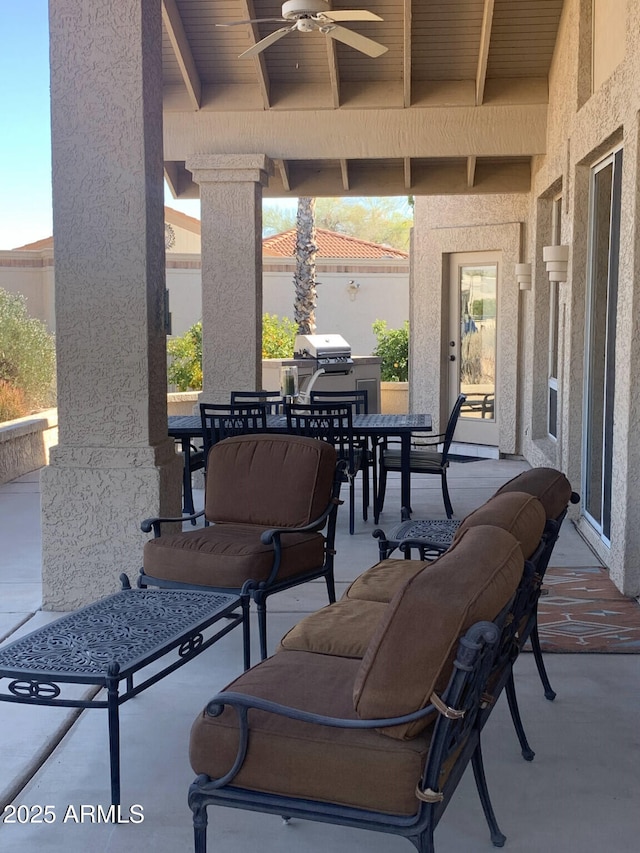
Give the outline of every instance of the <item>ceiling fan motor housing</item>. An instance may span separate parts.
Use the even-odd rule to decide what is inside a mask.
[[[282,17],[288,20],[295,20],[303,16],[310,16],[328,13],[331,7],[329,2],[324,2],[324,0],[287,0],[283,3],[282,10]]]

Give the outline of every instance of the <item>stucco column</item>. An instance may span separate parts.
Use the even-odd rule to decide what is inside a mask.
[[[200,187],[203,336],[203,401],[227,403],[232,390],[259,390],[262,386],[261,345],[262,306],[262,189],[272,171],[272,162],[265,155],[197,155],[187,160],[186,165]]]
[[[161,41],[161,0],[123,0],[106,4],[101,0],[55,0],[50,6],[53,190],[58,378],[59,444],[42,476],[43,596],[46,609],[71,609],[119,588],[118,573],[125,571],[135,577],[140,566],[145,537],[138,528],[142,518],[155,514],[180,514],[180,460],[167,436],[166,340],[163,323],[164,281]]]

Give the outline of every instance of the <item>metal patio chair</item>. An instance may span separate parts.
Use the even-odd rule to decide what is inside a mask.
[[[447,484],[447,470],[449,466],[449,453],[461,408],[465,401],[466,396],[460,393],[452,410],[444,433],[420,440],[420,445],[410,451],[410,474],[427,474],[440,476],[445,510],[448,518],[452,518],[453,510]],[[384,504],[387,476],[387,471],[401,471],[401,452],[385,444],[380,447],[378,498],[374,508],[374,519],[377,523]]]
[[[335,447],[339,459],[345,462],[344,476],[349,485],[349,532],[354,535],[355,525],[355,477],[359,471],[363,471],[362,464],[363,450],[356,445],[353,429],[352,408],[350,404],[293,404],[285,406],[288,432],[322,439]]]

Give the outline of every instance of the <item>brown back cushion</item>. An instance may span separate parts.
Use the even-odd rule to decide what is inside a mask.
[[[481,525],[493,525],[509,531],[519,542],[525,559],[530,558],[539,545],[546,521],[546,513],[540,501],[534,496],[521,492],[508,492],[494,496],[464,519],[457,531],[454,542],[462,536],[467,529]]]
[[[571,485],[563,473],[553,468],[539,467],[523,472],[505,484],[497,490],[496,495],[508,492],[525,492],[534,496],[542,503],[548,519],[557,519],[566,508],[570,500],[572,492]]]
[[[367,649],[354,684],[354,708],[360,717],[369,719],[393,717],[410,713],[428,705],[433,690],[441,691],[448,681],[458,640],[471,625],[480,620],[493,620],[512,597],[522,576],[524,559],[519,544],[511,534],[501,528],[481,526],[468,529],[448,552],[414,577],[401,589],[387,606]],[[429,721],[422,721],[384,730],[385,734],[400,739],[415,737]]]
[[[327,506],[330,498],[337,456],[334,447],[325,441],[296,435],[261,434],[230,437],[214,445],[210,450],[205,490],[205,514],[209,521],[252,524],[267,527],[298,527],[309,523],[319,516]]]

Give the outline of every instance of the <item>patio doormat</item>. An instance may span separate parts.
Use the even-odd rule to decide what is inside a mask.
[[[578,568],[568,567],[557,568],[549,567],[544,578],[543,593],[538,603],[538,622],[542,651],[561,653],[593,653],[640,654],[640,606],[636,600],[622,595],[610,580],[607,571],[599,567]]]

